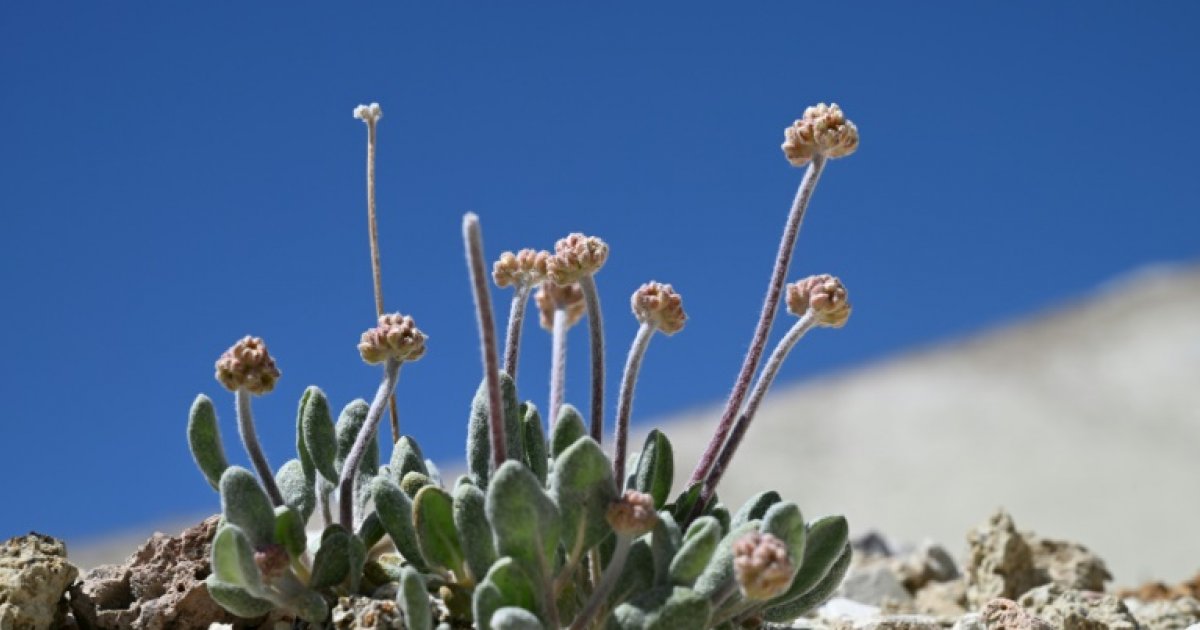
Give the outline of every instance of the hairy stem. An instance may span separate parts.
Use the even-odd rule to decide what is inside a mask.
[[[366,122],[368,130],[366,177],[366,189],[370,248],[375,304],[377,317],[384,315],[384,302],[382,286],[382,275],[377,223],[375,185],[375,166],[377,127],[377,119],[368,116]],[[390,418],[393,444],[399,440],[399,430],[398,413],[394,397],[390,402]]]
[[[609,563],[591,595],[584,609],[576,618],[569,630],[581,630],[587,627],[595,618],[602,608],[609,594],[614,587],[628,557],[633,540],[632,536],[617,534],[617,542]]]
[[[817,322],[815,314],[810,308],[789,330],[776,346],[765,364],[744,408],[717,457],[716,462],[704,483],[697,506],[700,510],[710,501],[729,464],[745,435],[762,401],[777,375],[784,361],[796,344]]]
[[[467,261],[473,289],[481,342],[481,351],[489,399],[489,418],[490,440],[493,470],[498,469],[507,458],[503,418],[503,410],[495,327],[489,291],[480,224],[477,215],[468,212],[464,217],[463,232]]]
[[[602,443],[605,382],[604,356],[605,352],[602,316],[597,286],[592,275],[585,275],[578,281],[585,298],[591,349],[591,375],[592,379],[590,429],[591,437],[598,443]]]
[[[807,206],[824,167],[825,158],[817,153],[809,165],[799,187],[786,223],[758,323],[750,346],[718,426],[692,474],[688,486],[707,478],[714,464],[719,450],[724,443],[736,419],[762,355],[781,296],[793,251]]]
[[[367,416],[343,465],[339,479],[339,512],[341,525],[350,532],[355,532],[354,513],[354,487],[359,467],[369,445],[375,434],[385,406],[395,387],[402,361],[389,357],[384,365],[384,377],[369,408]]]
[[[613,465],[614,477],[619,489],[624,487],[627,450],[628,430],[632,410],[634,390],[640,367],[655,327],[649,323],[642,323],[636,334],[628,355],[619,391],[614,443]]]
[[[243,444],[260,479],[275,508],[285,504],[274,478],[273,473],[259,443],[255,428],[251,406],[251,393],[244,388],[238,388],[235,393],[239,434]]]
[[[504,370],[513,380],[515,385],[517,377],[517,368],[520,340],[530,289],[522,285],[518,285],[514,293],[510,309],[506,338],[504,361]]]
[[[552,330],[552,359],[550,389],[550,416],[549,421],[551,429],[555,425],[565,398],[565,385],[567,350],[568,313],[565,308],[558,307],[554,311]]]

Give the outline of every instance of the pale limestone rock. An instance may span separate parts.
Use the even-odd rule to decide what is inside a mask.
[[[0,627],[4,630],[42,630],[59,626],[65,617],[64,592],[77,576],[78,570],[66,560],[67,554],[65,544],[53,537],[32,533],[8,539],[0,548]]]

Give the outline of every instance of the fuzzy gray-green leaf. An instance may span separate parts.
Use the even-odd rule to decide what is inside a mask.
[[[408,435],[402,437],[394,444],[392,455],[389,461],[389,470],[393,480],[399,483],[408,472],[415,472],[428,476],[429,472],[424,462],[424,457],[420,448],[416,441]]]
[[[712,516],[703,516],[694,521],[685,534],[681,547],[672,560],[668,571],[670,582],[676,585],[691,587],[710,561],[720,541],[722,534],[720,524]]]
[[[248,619],[253,619],[265,615],[273,610],[275,606],[272,602],[256,597],[246,590],[236,585],[225,582],[218,578],[217,574],[213,573],[206,578],[205,583],[209,594],[222,608],[236,616]]]
[[[472,402],[468,425],[467,457],[468,469],[477,484],[486,490],[491,474],[491,452],[489,423],[490,403],[485,379],[480,385]],[[523,447],[516,389],[513,381],[509,375],[500,371],[504,431],[506,439],[507,458],[519,461],[523,461]]]
[[[534,614],[524,609],[516,607],[505,607],[496,611],[490,621],[491,630],[544,630],[544,626]]]
[[[252,546],[259,548],[274,543],[275,514],[272,504],[252,472],[237,466],[230,466],[223,474],[220,481],[222,512],[226,521],[241,528],[248,537]]]
[[[400,482],[399,486],[404,493],[411,499],[415,497],[419,491],[425,487],[432,485],[432,480],[426,475],[415,470],[404,475]]]
[[[311,588],[319,589],[339,584],[346,578],[350,570],[350,536],[340,525],[332,525],[323,532],[320,546],[313,560],[312,575],[309,584]]]
[[[838,561],[847,544],[848,536],[848,525],[844,516],[834,515],[819,519],[808,525],[803,556],[796,574],[788,590],[771,601],[772,606],[797,599],[816,587],[824,578]]]
[[[590,548],[611,532],[606,517],[608,506],[618,496],[612,473],[612,466],[599,445],[590,436],[578,440],[554,461],[549,492],[561,515],[563,543],[568,551],[577,548],[577,539],[582,532],[582,549]]]
[[[761,531],[775,536],[784,542],[789,551],[789,557],[794,566],[799,568],[805,555],[805,548],[807,540],[807,527],[799,508],[794,502],[786,501],[771,506],[763,516]]]
[[[284,505],[276,508],[275,523],[275,538],[285,549],[288,553],[290,558],[294,560],[306,552],[307,540],[305,529],[305,524],[298,512],[288,506]]]
[[[520,462],[508,460],[497,470],[488,489],[485,507],[488,521],[491,525],[498,555],[511,556],[540,579],[542,572],[553,560],[555,551],[560,540],[561,524],[559,512],[553,500],[547,495],[534,475]]]
[[[418,570],[427,572],[428,568],[420,552],[413,525],[412,506],[410,499],[396,484],[386,477],[377,477],[373,483],[373,496],[378,517],[383,527],[402,556]]]
[[[300,414],[304,446],[316,471],[329,482],[336,484],[338,480],[338,470],[335,461],[337,457],[337,439],[328,401],[323,392],[315,387],[311,387],[305,392],[306,396]]]
[[[335,426],[337,449],[337,456],[335,462],[336,468],[340,471],[356,440],[365,423],[369,408],[367,402],[361,399],[356,399],[344,407]],[[378,473],[379,463],[378,430],[376,430],[367,447],[359,466],[359,472],[373,476]],[[337,482],[336,478],[331,481]]]
[[[320,390],[314,386],[310,386],[303,392],[298,405],[296,423],[296,445],[298,458],[301,463],[302,469],[306,477],[311,483],[316,475],[315,467],[305,441],[304,434],[304,413],[310,397]]]
[[[220,479],[228,465],[221,442],[215,410],[212,401],[202,393],[195,400],[190,410],[187,431],[189,447],[194,460],[201,471],[214,490],[219,490]]]
[[[806,592],[786,602],[769,607],[763,612],[763,616],[767,621],[782,622],[790,621],[799,617],[823,603],[832,596],[841,584],[852,560],[852,554],[851,547],[847,544],[824,577],[813,587]]]
[[[419,491],[413,501],[414,524],[421,553],[429,565],[461,574],[464,558],[453,516],[453,501],[450,495],[444,490],[430,484]]]
[[[307,522],[315,508],[316,500],[313,478],[305,475],[302,461],[293,459],[285,463],[276,474],[275,478],[286,505],[296,511],[303,523]]]
[[[261,577],[254,560],[254,551],[248,538],[240,528],[231,524],[225,524],[219,528],[211,546],[211,563],[214,576],[224,583],[257,591],[261,586]]]
[[[494,612],[504,607],[511,606],[529,610],[539,610],[539,600],[534,581],[526,571],[511,557],[504,557],[496,561],[476,588],[473,597],[473,614],[480,626],[480,630],[484,630],[489,626],[481,620],[491,620]]]
[[[672,445],[663,433],[656,429],[649,432],[639,457],[634,474],[634,489],[652,496],[656,509],[661,509],[666,504],[673,481],[674,462]]]
[[[521,421],[522,437],[524,448],[524,459],[526,464],[535,475],[539,481],[545,484],[548,472],[548,457],[546,436],[537,407],[531,401],[521,404],[519,411]]]
[[[488,522],[486,512],[486,494],[473,484],[459,484],[453,491],[453,520],[455,528],[459,532],[461,546],[468,569],[477,581],[488,572],[496,557],[491,527]]]
[[[587,435],[587,428],[581,415],[577,409],[569,404],[564,404],[560,409],[558,417],[551,431],[550,442],[551,457],[555,459],[578,439]]]
[[[734,516],[731,523],[731,528],[737,528],[752,520],[761,520],[768,509],[782,500],[778,492],[771,490],[758,493],[745,502]]]
[[[382,524],[376,511],[371,511],[361,522],[356,534],[367,548],[373,547],[387,533]]]
[[[650,544],[654,559],[655,586],[667,585],[670,564],[682,545],[682,534],[674,519],[668,511],[662,511],[655,526],[650,535]]]
[[[433,626],[430,602],[425,582],[420,573],[411,566],[406,566],[401,569],[399,589],[397,599],[404,613],[406,630],[432,630]]]
[[[643,593],[616,608],[612,617],[613,625],[620,630],[678,630],[686,628],[694,628],[699,629],[708,627],[711,615],[711,608],[708,598],[688,588],[676,586],[663,586]]]

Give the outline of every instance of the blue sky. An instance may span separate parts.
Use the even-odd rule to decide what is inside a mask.
[[[177,515],[216,511],[219,503],[190,460],[184,437],[187,408],[199,391],[215,397],[232,460],[245,464],[234,433],[232,399],[212,378],[214,359],[242,334],[264,336],[284,373],[276,392],[257,401],[260,435],[275,467],[291,457],[296,401],[306,385],[321,384],[337,407],[373,392],[380,372],[360,362],[354,344],[374,319],[363,198],[364,128],[350,112],[360,102],[380,101],[379,206],[387,308],[412,314],[429,337],[428,356],[403,370],[398,391],[404,426],[438,460],[461,457],[468,402],[481,376],[460,237],[461,215],[469,209],[481,214],[489,256],[526,246],[545,248],[571,230],[602,235],[613,252],[599,279],[610,346],[610,402],[634,327],[627,296],[646,279],[672,282],[692,318],[683,333],[652,343],[637,392],[636,420],[724,400],[750,337],[786,211],[801,174],[780,156],[781,131],[811,103],[836,100],[860,127],[861,150],[827,168],[800,238],[790,277],[830,271],[844,278],[856,308],[847,328],[810,335],[784,369],[783,380],[846,368],[898,351],[963,335],[1072,298],[1113,276],[1150,263],[1195,262],[1200,254],[1198,84],[1200,7],[1193,3],[607,3],[396,3],[354,10],[315,4],[11,3],[0,6],[0,280],[3,284],[1,474],[7,480],[0,538],[32,529],[75,539]],[[530,325],[520,375],[521,396],[545,404],[549,339]],[[568,400],[587,406],[586,331],[574,329]],[[494,292],[502,323],[509,294]]]

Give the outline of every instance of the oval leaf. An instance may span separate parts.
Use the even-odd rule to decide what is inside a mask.
[[[212,401],[202,393],[195,400],[190,410],[187,431],[189,447],[194,460],[204,476],[214,490],[219,490],[220,478],[228,466],[221,442],[215,410]]]

